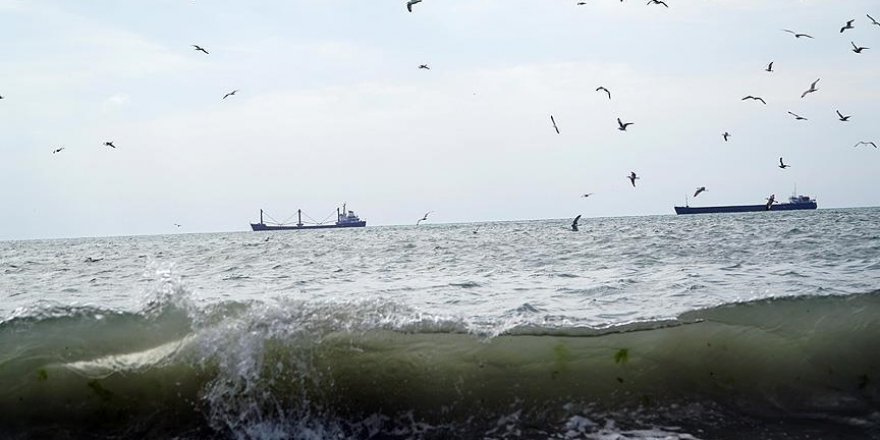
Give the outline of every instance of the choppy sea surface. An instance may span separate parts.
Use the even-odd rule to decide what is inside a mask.
[[[570,219],[518,222],[374,227],[333,230],[224,233],[0,242],[0,438],[380,439],[880,439],[880,208],[707,215],[582,219],[579,232],[569,230]]]

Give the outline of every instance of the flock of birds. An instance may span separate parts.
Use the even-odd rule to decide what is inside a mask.
[[[821,78],[818,78],[800,95],[802,99],[813,93],[819,91],[818,84]],[[629,127],[633,126],[636,122],[624,122],[621,118],[617,117],[618,130],[625,133]],[[798,38],[815,39],[812,35],[788,29],[781,30]],[[839,30],[840,34],[855,28],[855,19],[848,20]],[[855,42],[851,41],[852,51],[857,54],[861,54],[870,48],[857,45]],[[766,100],[760,96],[746,95],[741,101],[753,100],[766,105]],[[631,171],[626,177],[634,188],[639,177],[635,171]],[[605,94],[610,101],[612,98],[612,92],[604,86],[600,85],[594,90]],[[413,12],[413,6],[423,1],[421,0],[407,0],[405,5],[409,12]],[[853,146],[869,146],[878,148],[877,143],[873,141],[860,141]],[[669,9],[669,4],[661,0],[649,0],[646,5],[661,5]],[[210,56],[209,51],[200,45],[192,44],[193,50]],[[853,116],[841,114],[840,110],[835,110],[839,121],[846,122]],[[552,113],[549,118],[555,133],[560,134],[560,130]],[[799,121],[807,121],[807,118],[791,111],[786,112]],[[778,168],[784,170],[791,167],[780,156]],[[224,100],[235,95],[240,91],[236,89],[224,94],[220,100]],[[429,211],[416,222],[416,226],[427,220],[429,216],[433,211]],[[763,70],[770,73],[774,72],[774,63],[772,60]],[[707,190],[705,186],[699,186],[693,195],[696,197]],[[879,22],[870,15],[866,14],[872,26],[880,26]],[[728,142],[732,134],[726,131],[721,134],[724,142]],[[51,149],[51,154],[58,154],[65,150],[64,146]],[[113,149],[117,148],[112,141],[105,141],[102,145]],[[581,216],[577,215],[572,224],[572,229],[577,231],[577,224]],[[430,70],[429,64],[420,64],[417,69]],[[575,4],[580,6],[588,4],[584,1],[580,1]],[[771,205],[775,197],[771,196],[767,199]],[[586,193],[581,196],[585,198],[594,194]],[[5,99],[1,94],[0,99]],[[174,226],[180,227],[179,223]]]
[[[799,96],[803,99],[815,92],[819,91],[818,84],[822,78],[818,78]],[[792,35],[797,39],[804,38],[815,39],[812,35],[801,33],[788,29],[781,30]],[[625,132],[629,126],[634,125],[634,122],[625,122],[617,117],[618,130]],[[847,21],[839,30],[840,34],[854,28],[855,18]],[[859,54],[871,48],[858,45],[851,40],[852,52]],[[759,96],[747,95],[740,101],[754,100],[766,105],[766,100]],[[632,171],[626,177],[635,189],[636,182],[639,178],[636,172]],[[610,101],[612,96],[611,91],[604,86],[600,85],[594,91],[604,93]],[[859,141],[853,147],[870,146],[878,148],[875,141]],[[842,122],[848,122],[852,115],[844,115],[839,110],[835,110],[838,120]],[[798,121],[807,121],[807,118],[791,111],[786,112],[793,117]],[[777,167],[784,170],[792,166],[785,163],[783,157],[779,157],[779,163]],[[581,215],[577,215],[571,225],[571,230],[578,231],[578,225]],[[767,199],[766,205],[768,209],[775,203],[775,195],[771,194]],[[707,190],[705,186],[699,186],[692,196],[696,197]],[[649,0],[647,4],[660,4],[668,8],[668,4],[660,0]],[[770,73],[774,72],[773,67],[775,62],[771,61],[763,70]],[[870,15],[865,14],[873,26],[880,26],[879,22]],[[722,135],[723,142],[728,142],[732,135],[726,130]],[[550,115],[552,126],[556,133],[560,133],[554,117]],[[581,197],[590,197],[594,193],[585,193]],[[584,5],[587,3],[582,1],[576,5]]]

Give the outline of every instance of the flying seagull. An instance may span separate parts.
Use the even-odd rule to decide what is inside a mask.
[[[630,175],[626,177],[631,181],[632,186],[634,187],[636,186],[635,181],[635,180],[639,179],[634,171],[631,171]]]
[[[572,232],[573,231],[578,231],[578,222],[581,217],[580,213],[579,215],[575,217],[571,225]]]
[[[705,185],[697,188],[695,194],[694,192],[694,197],[696,197],[701,193],[705,191],[706,191]]]
[[[581,196],[582,198],[586,198],[591,196],[595,193],[586,193]]]
[[[416,225],[418,226],[420,223],[420,222],[428,220],[427,219],[429,214],[433,212],[434,211],[430,211],[426,213],[425,213],[423,217],[417,221]]]
[[[575,5],[586,5],[586,2],[579,2]]]
[[[765,206],[766,210],[770,210],[770,209],[772,205],[775,201],[775,194],[771,194],[770,197],[767,198],[767,202]]]
[[[787,112],[787,113],[795,117],[796,120],[809,120],[806,118],[801,116],[794,113],[790,111]]]
[[[790,167],[791,166],[783,163],[783,159],[781,156],[779,159],[780,164],[778,166],[779,168],[784,169],[788,167]]]
[[[867,14],[865,15],[871,20],[873,25],[875,25],[880,26],[880,22],[876,21],[874,18]]]
[[[621,131],[626,131],[626,130],[629,125],[633,125],[635,123],[631,122],[623,123],[620,118],[617,118],[618,125],[619,125],[618,129]]]
[[[53,150],[52,153],[53,154],[59,153],[60,152],[66,148],[64,147],[60,147],[58,148]]]
[[[668,8],[668,6],[664,1],[660,0],[649,0],[647,4],[648,5],[655,4],[659,4],[664,6]]]
[[[815,87],[820,79],[816,79],[811,85],[810,88],[802,93],[801,98],[804,98],[807,94],[812,93],[817,91],[819,90]]]
[[[558,135],[560,132],[555,121],[554,117],[551,114],[550,117],[553,127],[555,130]]]
[[[106,141],[108,142],[104,142],[103,145],[108,146],[115,149],[116,147],[113,143],[112,141]]]
[[[852,29],[854,28],[853,24],[854,20],[849,20],[845,23],[847,24],[840,29],[840,33],[843,33],[845,30]]]
[[[840,113],[839,110],[836,110],[836,112],[839,118],[839,120],[844,122],[848,121],[851,116],[852,115],[846,115],[846,116]]]
[[[237,89],[225,94],[222,99],[226,99],[227,97],[235,95],[238,91]]]
[[[761,102],[765,105],[766,105],[766,101],[763,98],[750,95],[741,99],[742,101],[749,100],[756,100]]]
[[[179,224],[174,223],[174,227],[175,226],[179,228],[182,226]]]
[[[851,41],[851,43],[853,47],[852,51],[858,54],[859,54],[864,50],[869,49],[868,47],[864,47],[856,46],[854,42]]]
[[[768,72],[773,72],[773,70],[772,70],[774,62],[772,60],[764,70]]]
[[[871,141],[861,141],[854,145],[854,147],[856,147],[860,145],[870,145],[874,147],[874,148],[878,148],[877,144],[875,142]]]
[[[727,142],[729,137],[732,136],[729,132],[724,132],[722,135],[723,138],[725,142]]]
[[[797,33],[794,31],[787,29],[783,29],[783,31],[793,34],[796,38],[806,37],[807,38],[813,39],[814,38],[810,35],[803,33]]]
[[[206,53],[204,54],[209,54],[209,52],[203,48],[197,45],[191,45],[193,46],[195,51],[200,51]]]
[[[423,0],[408,0],[406,4],[407,10],[410,12],[412,12],[412,6],[422,1]]]
[[[430,70],[430,67],[426,64],[422,64],[417,68],[421,69]]]
[[[604,91],[607,95],[610,100],[611,98],[611,94],[609,90],[603,86],[598,86],[600,87],[596,88],[596,91]]]

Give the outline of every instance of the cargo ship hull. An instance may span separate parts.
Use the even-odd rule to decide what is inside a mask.
[[[366,227],[366,221],[361,221],[357,222],[353,222],[344,224],[311,225],[304,225],[300,226],[294,225],[269,225],[262,223],[252,223],[250,224],[253,231],[264,231],[287,230],[314,229],[322,229],[345,228],[362,227]]]
[[[676,214],[697,214],[720,213],[760,212],[761,211],[778,211],[801,210],[813,210],[817,209],[817,205],[814,201],[813,203],[785,204],[776,204],[769,208],[765,205],[749,205],[727,206],[701,207],[684,207],[676,206],[674,207]]]
[[[674,209],[677,215],[688,214],[732,213],[749,212],[774,211],[807,210],[813,210],[817,209],[817,205],[816,200],[808,196],[800,195],[792,195],[789,199],[789,203],[774,203],[775,196],[771,195],[768,199],[768,202],[763,204],[749,205],[715,206],[706,207],[674,206]]]

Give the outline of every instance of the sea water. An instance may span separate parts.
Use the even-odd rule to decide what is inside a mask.
[[[571,219],[273,232],[242,232],[0,242],[0,438],[359,439],[880,439],[880,208],[710,215],[581,219],[580,231],[570,230]]]

